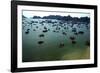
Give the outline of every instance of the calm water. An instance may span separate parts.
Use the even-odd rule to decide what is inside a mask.
[[[48,61],[61,60],[65,60],[88,59],[90,58],[90,48],[89,44],[90,38],[90,30],[89,25],[88,23],[88,28],[87,28],[85,23],[78,24],[74,24],[72,27],[72,23],[69,23],[65,22],[62,24],[59,23],[62,21],[58,20],[51,20],[52,22],[54,21],[55,23],[46,23],[48,22],[41,23],[42,21],[46,21],[46,19],[25,19],[23,20],[22,37],[22,58],[23,62],[41,61]],[[77,31],[72,32],[73,28],[77,29],[75,30]],[[74,39],[70,39],[70,37],[74,37]],[[36,22],[30,23],[33,21],[38,21]],[[46,32],[44,31],[43,33],[43,30],[47,30]],[[81,31],[84,33],[79,33]],[[88,41],[88,43],[85,42]],[[73,44],[72,42],[73,40]]]

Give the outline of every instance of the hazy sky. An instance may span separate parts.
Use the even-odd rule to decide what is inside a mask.
[[[73,17],[86,17],[84,16],[90,17],[90,14],[88,13],[83,13],[71,12],[51,12],[45,11],[47,12],[41,11],[23,11],[23,15],[29,18],[35,16],[39,16],[43,17],[44,16],[55,15],[68,16],[69,15]]]

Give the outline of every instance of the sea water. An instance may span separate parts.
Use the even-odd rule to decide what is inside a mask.
[[[22,61],[25,62],[42,61],[54,61],[58,60],[56,61],[63,60],[72,60],[89,59],[90,57],[90,46],[88,45],[86,45],[86,41],[90,42],[90,28],[87,29],[85,23],[75,24],[74,24],[72,28],[72,23],[67,23],[67,21],[63,22],[63,24],[60,24],[61,21],[62,23],[62,21],[54,19],[29,19],[27,18],[23,20],[22,27]],[[76,28],[76,31],[78,34],[75,35],[72,31],[73,28]],[[44,21],[49,21],[47,20],[50,20],[51,21],[56,23],[48,23]],[[81,34],[80,34],[77,32],[82,31],[85,33]],[[42,31],[46,29],[43,28],[46,27],[47,31],[45,32]],[[70,37],[74,37],[74,40],[71,40]],[[32,23],[31,23],[32,21],[37,21]],[[43,21],[45,22],[43,23],[39,23],[41,22]],[[39,35],[43,34],[41,35],[44,35],[40,37]],[[63,34],[63,32],[65,33],[67,34]],[[66,29],[63,28],[66,27]],[[74,41],[74,43],[71,42]],[[80,25],[79,27],[77,26]],[[59,29],[56,28],[61,28]],[[89,24],[88,25],[89,27]],[[61,25],[63,26],[60,26]]]

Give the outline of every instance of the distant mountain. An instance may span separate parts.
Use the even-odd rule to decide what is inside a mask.
[[[39,16],[34,16],[31,18],[36,19],[42,18]]]
[[[77,17],[71,17],[70,15],[66,16],[56,15],[50,15],[48,16],[42,16],[44,17],[37,16],[33,16],[32,19],[54,19],[58,20],[67,21],[79,22],[83,22],[90,23],[90,18],[88,17],[79,17],[81,18]],[[23,15],[22,16],[22,17],[23,18],[28,18]]]

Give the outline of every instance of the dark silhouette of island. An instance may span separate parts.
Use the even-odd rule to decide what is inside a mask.
[[[36,16],[31,17],[34,19],[54,19],[59,20],[68,21],[79,22],[83,22],[90,23],[90,18],[86,16],[87,17],[79,17],[81,18],[77,17],[73,17],[69,15],[67,16],[55,15],[51,15],[47,16],[42,16],[44,17]],[[23,16],[24,18],[26,17],[24,16]]]

